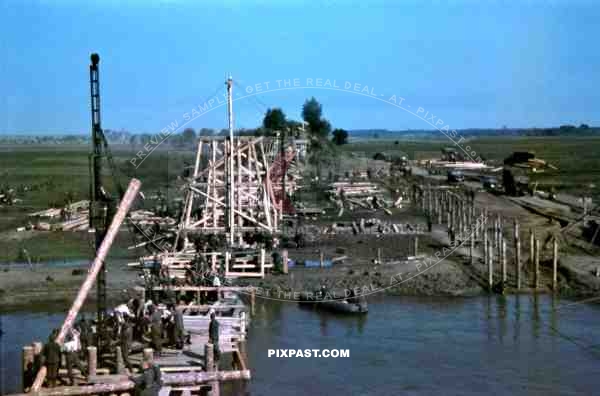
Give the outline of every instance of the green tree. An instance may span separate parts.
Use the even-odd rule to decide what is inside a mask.
[[[196,133],[193,128],[186,128],[182,133],[181,139],[181,143],[186,146],[190,145],[194,145],[194,144],[196,140]]]
[[[339,145],[347,144],[348,142],[348,133],[346,130],[337,128],[339,129],[337,129],[333,130],[332,134],[333,136],[332,140],[334,144]]]
[[[209,128],[201,128],[198,134],[200,136],[210,136],[214,134],[214,130]]]
[[[302,111],[302,117],[305,122],[308,123],[310,130],[318,129],[318,126],[321,120],[322,114],[322,107],[320,103],[313,97],[310,99],[305,101]]]
[[[268,109],[264,117],[263,122],[263,128],[268,130],[275,131],[283,131],[287,126],[286,116],[283,111],[279,108],[275,108],[271,109]]]

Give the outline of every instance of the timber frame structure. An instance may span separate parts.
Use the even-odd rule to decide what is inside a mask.
[[[269,150],[265,146],[265,139],[261,137],[237,137],[233,140],[216,137],[203,137],[199,140],[193,174],[189,183],[185,202],[183,218],[180,224],[179,236],[194,233],[209,233],[222,234],[227,233],[230,244],[242,246],[242,233],[249,231],[261,231],[273,234],[279,232],[279,221],[282,215],[281,206],[273,202],[273,194],[269,193],[272,189],[268,154]],[[201,170],[202,162],[209,164]]]

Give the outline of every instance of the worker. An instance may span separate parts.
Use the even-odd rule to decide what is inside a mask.
[[[35,371],[33,362],[27,362],[27,367],[23,375],[23,381],[24,391],[28,393],[35,380],[36,375],[36,371]]]
[[[93,346],[93,334],[91,324],[83,314],[76,327],[80,333],[81,351],[85,354],[88,347]]]
[[[172,308],[172,315],[174,322],[174,336],[176,349],[183,349],[184,341],[184,333],[185,331],[184,326],[183,315],[181,309],[177,309],[174,305]],[[180,301],[179,306],[180,308],[183,307],[183,303],[184,302]]]
[[[216,288],[217,288],[217,290],[211,291],[209,295],[209,301],[217,301],[219,298],[219,289],[221,286],[221,281],[216,271],[212,271],[211,273],[212,279],[212,286]]]
[[[209,333],[209,342],[213,345],[214,357],[214,361],[215,367],[218,371],[219,359],[220,361],[219,335],[219,323],[216,319],[216,315],[215,310],[211,308],[209,312],[210,316]]]
[[[131,372],[133,372],[132,366],[129,360],[129,353],[133,340],[133,329],[130,317],[129,319],[127,316],[121,326],[120,335],[120,345],[123,362],[126,368]]]
[[[66,361],[68,373],[71,385],[75,385],[75,380],[73,370],[73,366],[77,367],[82,375],[85,375],[85,371],[79,357],[80,352],[81,348],[79,331],[72,329],[67,336],[67,338],[63,345],[63,349],[66,355]]]
[[[151,318],[150,316],[151,327],[151,331],[152,347],[159,357],[162,352],[162,319],[161,314],[156,306],[150,306],[150,310]]]
[[[47,375],[48,385],[52,387],[56,386],[56,382],[58,378],[58,372],[61,359],[61,352],[60,347],[56,341],[58,334],[58,330],[54,329],[49,337],[47,344],[43,348],[42,354],[43,356],[43,360],[42,364],[46,366],[47,370]]]
[[[143,371],[141,375],[137,376],[130,376],[131,381],[135,382],[135,394],[138,396],[158,396],[163,384],[160,369],[157,365],[153,364],[151,360],[145,358],[142,363],[142,367]]]

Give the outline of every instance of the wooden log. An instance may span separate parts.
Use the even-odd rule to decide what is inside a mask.
[[[201,372],[172,373],[162,373],[163,386],[189,386],[199,384],[205,384],[215,381],[219,382],[224,381],[251,380],[251,374],[249,370],[243,371],[223,371]],[[115,383],[102,383],[90,385],[76,386],[64,386],[52,388],[43,388],[34,393],[37,396],[61,396],[90,395],[107,393],[128,391],[134,389],[136,385],[131,381],[126,379]],[[31,396],[31,393],[14,394],[13,396]]]
[[[88,374],[89,377],[94,376],[97,374],[97,348],[94,346],[88,346],[87,349]]]
[[[61,346],[66,335],[70,330],[89,292],[94,284],[99,273],[103,266],[105,259],[112,244],[128,211],[135,199],[141,186],[141,182],[136,179],[132,179],[115,215],[99,248],[87,276],[78,293],[64,321],[56,341]],[[46,370],[40,370],[37,375],[32,390],[35,391],[39,390],[45,378]]]
[[[251,291],[251,313],[254,317],[255,313],[255,304],[256,292],[254,288],[252,288]]]
[[[557,276],[558,256],[558,242],[556,236],[553,240],[553,291],[556,292],[557,290]]]

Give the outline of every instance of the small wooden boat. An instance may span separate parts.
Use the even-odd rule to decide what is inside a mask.
[[[368,311],[368,306],[365,298],[360,299],[358,298],[349,299],[329,300],[319,299],[318,293],[316,297],[312,295],[311,296],[303,295],[300,296],[299,303],[305,306],[310,306],[316,309],[337,313],[350,314],[366,314]]]

